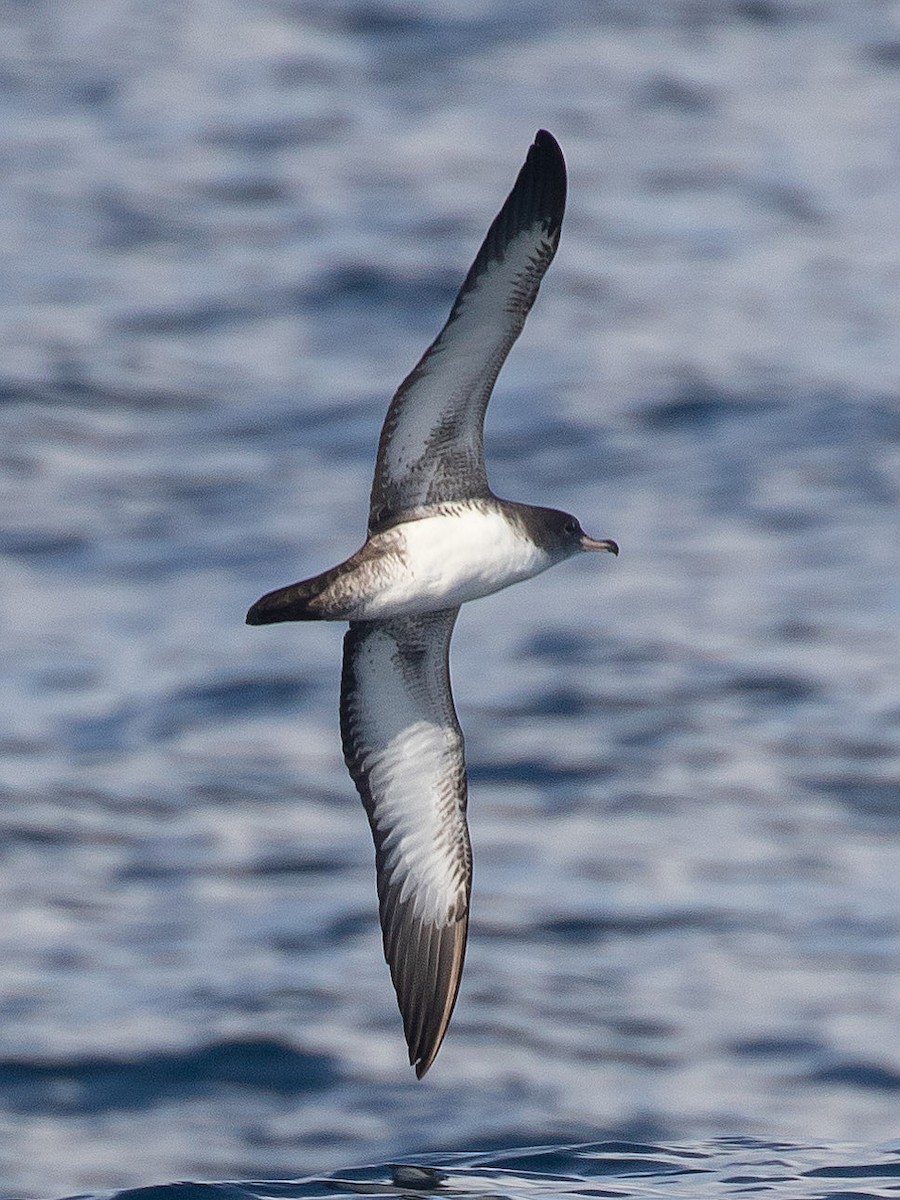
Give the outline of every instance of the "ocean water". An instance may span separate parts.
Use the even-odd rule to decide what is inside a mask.
[[[293,1185],[227,1185],[228,1197],[414,1191],[422,1181],[365,1164],[418,1162],[449,1176],[442,1189],[484,1195],[774,1192],[829,1197],[895,1194],[900,1143],[900,191],[900,9],[877,0],[557,0],[368,0],[0,0],[0,671],[0,1196],[53,1197],[203,1180],[301,1179]],[[261,593],[329,566],[360,544],[377,435],[392,391],[442,323],[458,284],[540,125],[555,132],[569,160],[570,196],[560,251],[494,396],[486,430],[490,478],[498,494],[575,511],[589,532],[620,541],[619,560],[580,559],[462,611],[451,666],[469,757],[475,877],[467,968],[449,1037],[425,1082],[413,1080],[379,940],[369,830],[341,760],[337,721],[341,627],[245,628],[244,610]]]
[[[117,1192],[117,1200],[316,1200],[326,1197],[383,1195],[409,1199],[420,1196],[477,1197],[481,1200],[527,1200],[587,1197],[657,1197],[738,1196],[771,1192],[816,1200],[870,1200],[897,1196],[900,1168],[896,1151],[875,1151],[854,1146],[793,1145],[746,1138],[725,1138],[675,1146],[617,1141],[560,1146],[521,1147],[515,1150],[439,1155],[426,1162],[413,1161],[294,1181],[170,1185]]]

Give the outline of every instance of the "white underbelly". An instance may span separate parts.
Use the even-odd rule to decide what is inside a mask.
[[[465,511],[457,514],[423,518],[394,528],[392,532],[401,534],[402,540],[392,561],[397,567],[375,592],[364,600],[357,615],[361,619],[406,615],[449,607],[484,596],[539,573],[553,564],[549,556],[520,533],[499,512]]]

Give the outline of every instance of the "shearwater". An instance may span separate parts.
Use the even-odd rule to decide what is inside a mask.
[[[466,947],[472,859],[466,819],[467,785],[462,736],[451,693],[448,660],[450,638],[460,605],[535,575],[581,551],[619,551],[615,541],[592,539],[569,513],[497,499],[488,486],[483,453],[483,425],[487,404],[500,368],[524,324],[558,244],[566,197],[566,170],[561,148],[550,133],[540,130],[512,190],[492,224],[454,302],[447,323],[393,396],[381,434],[371,495],[367,541],[354,556],[322,574],[266,594],[249,609],[246,622],[256,625],[295,620],[348,620],[344,643],[340,712],[344,759],[366,810],[375,843],[377,884],[385,956],[395,987],[412,1065],[420,1079],[433,1063],[445,1035],[456,1000]]]

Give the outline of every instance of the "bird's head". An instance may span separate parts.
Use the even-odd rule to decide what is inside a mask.
[[[521,505],[523,521],[533,539],[549,554],[560,561],[581,551],[603,551],[618,555],[619,551],[617,543],[611,539],[595,539],[586,534],[578,519],[569,513],[553,509]]]

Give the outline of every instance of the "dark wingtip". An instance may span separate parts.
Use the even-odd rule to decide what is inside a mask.
[[[566,167],[563,152],[556,138],[548,131],[544,129],[539,129],[529,150],[528,158],[533,160],[538,159],[543,160],[540,164],[543,171],[556,179],[558,188],[561,182],[563,190],[563,204],[565,197]]]
[[[562,150],[552,134],[542,130],[536,135],[534,143],[530,148],[519,178],[523,186],[532,215],[541,219],[546,234],[554,249],[558,241],[566,205],[567,183],[567,170]]]
[[[421,1054],[415,1058],[416,1050],[410,1050],[410,1063],[414,1068],[417,1080],[421,1080],[432,1066],[436,1058],[446,1032],[446,1025],[436,1040],[425,1053]]]
[[[554,150],[562,156],[562,152],[558,142],[554,135],[544,128],[540,128],[536,133],[534,139],[534,145],[539,148]]]
[[[565,162],[560,146],[550,133],[542,129],[537,132],[511,191],[488,231],[483,244],[463,286],[461,296],[478,276],[488,261],[501,260],[510,241],[522,231],[540,222],[550,247],[549,256],[542,266],[541,275],[552,259],[558,241],[566,203],[567,179]],[[533,294],[528,303],[528,308],[533,300]]]
[[[565,209],[567,184],[565,161],[560,147],[555,138],[545,130],[538,130],[509,195],[489,228],[481,248],[467,276],[460,293],[460,298],[471,288],[488,263],[501,260],[511,240],[523,230],[540,223],[551,247],[548,257],[543,265],[542,274],[555,252]],[[533,294],[528,301],[528,308],[533,300]]]
[[[426,968],[425,991],[418,994],[403,993],[402,984],[395,978],[409,1051],[409,1060],[415,1071],[417,1079],[421,1080],[433,1064],[443,1043],[455,1005],[460,984],[466,945],[468,920],[467,913],[461,919],[439,931],[436,943],[428,938],[427,949],[420,940],[416,947],[417,961]]]

